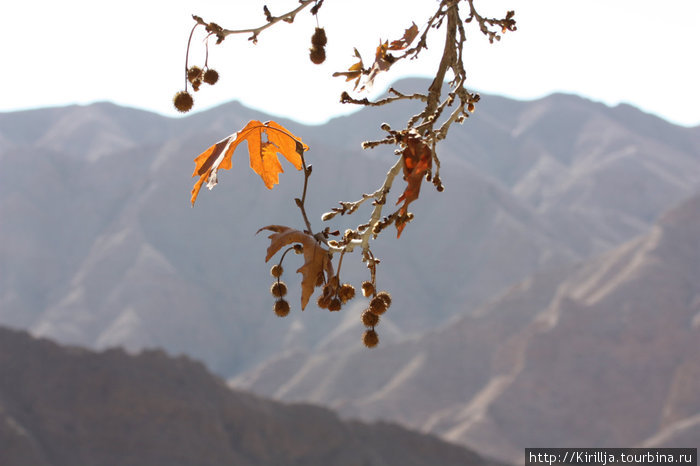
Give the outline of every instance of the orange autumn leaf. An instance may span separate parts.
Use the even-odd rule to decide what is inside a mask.
[[[276,225],[270,225],[265,227],[260,228],[256,234],[263,230],[271,231],[274,233],[269,236],[271,243],[267,250],[266,263],[271,258],[283,247],[288,245],[297,243],[303,245],[304,265],[296,271],[302,274],[301,292],[301,304],[302,310],[306,307],[316,285],[318,277],[325,271],[329,280],[333,275],[333,269],[329,252],[321,246],[315,238],[309,234],[286,226]]]
[[[239,144],[243,141],[247,141],[251,169],[260,176],[268,189],[272,189],[274,185],[279,183],[279,173],[284,172],[276,153],[282,154],[298,171],[302,168],[302,155],[304,151],[308,150],[308,146],[284,127],[273,121],[262,122],[252,119],[243,129],[227,137],[213,145],[194,159],[196,165],[192,176],[200,177],[193,187],[191,195],[191,203],[194,204],[202,185],[206,182],[207,188],[212,189],[218,182],[218,169],[232,169],[232,155]],[[266,137],[268,141],[263,141],[263,133]]]
[[[406,146],[402,153],[404,178],[407,182],[407,186],[404,192],[398,199],[397,204],[403,201],[404,203],[400,209],[399,214],[403,216],[407,214],[408,205],[419,197],[420,186],[427,172],[432,166],[432,151],[428,146],[414,130],[407,134],[405,142]],[[402,231],[406,223],[396,223],[397,237],[400,237]]]

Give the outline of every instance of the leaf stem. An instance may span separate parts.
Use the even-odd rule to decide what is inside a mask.
[[[189,84],[188,73],[189,68],[188,63],[190,47],[191,41],[195,30],[199,24],[195,24],[192,29],[189,36],[186,50],[185,71],[185,91],[187,91],[188,85]]]
[[[300,209],[307,229],[307,233],[313,236],[313,232],[305,208],[305,204],[306,196],[307,192],[308,180],[312,171],[310,166],[307,167],[303,153],[301,155],[302,165],[304,172],[304,182],[302,195],[301,199],[296,198],[297,205]]]

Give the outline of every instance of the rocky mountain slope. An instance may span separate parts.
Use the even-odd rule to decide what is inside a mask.
[[[700,195],[668,211],[649,232],[606,253],[558,271],[535,274],[471,314],[462,315],[443,328],[406,341],[386,345],[373,351],[335,351],[330,347],[309,353],[290,352],[234,380],[233,384],[285,400],[303,400],[334,407],[347,416],[368,419],[391,419],[472,447],[481,452],[508,461],[517,461],[527,445],[555,445],[559,447],[669,446],[696,445],[700,435]]]
[[[266,224],[301,225],[292,198],[300,195],[302,176],[289,168],[274,191],[267,191],[246,166],[245,155],[236,154],[233,171],[224,173],[215,191],[202,193],[194,210],[188,204],[193,157],[212,143],[244,126],[248,120],[269,118],[233,103],[185,118],[172,119],[106,104],[0,114],[0,323],[30,330],[35,334],[98,348],[123,346],[132,350],[156,346],[202,359],[220,374],[233,375],[288,350],[320,348],[332,342],[358,346],[361,329],[357,328],[362,304],[346,316],[330,315],[313,308],[283,320],[274,317],[267,289],[270,278],[263,260],[267,238],[253,233]],[[611,247],[645,231],[665,208],[693,193],[700,178],[700,130],[676,127],[626,106],[611,108],[572,96],[555,95],[530,103],[485,96],[467,125],[454,128],[439,148],[443,161],[444,194],[426,187],[411,208],[416,217],[398,241],[388,236],[380,239],[374,250],[382,260],[379,283],[394,294],[394,307],[383,323],[382,344],[438,327],[537,271],[550,270]],[[379,121],[402,122],[410,107],[361,111],[314,128],[281,121],[312,146],[307,158],[314,167],[309,194],[309,211],[316,229],[320,226],[319,215],[337,204],[376,189],[395,156],[388,150],[360,151],[359,142],[380,135]],[[349,259],[344,267],[345,278],[357,283],[367,275],[359,260]],[[339,229],[365,222],[366,211],[356,218],[343,218]],[[411,81],[398,84],[404,90],[417,84]],[[287,282],[297,284],[292,273]]]
[[[152,466],[259,465],[443,465],[497,466],[462,448],[388,423],[367,424],[341,421],[329,410],[308,405],[286,405],[228,389],[223,382],[206,371],[203,365],[185,357],[169,358],[161,351],[148,351],[134,357],[116,349],[98,353],[75,347],[62,347],[46,340],[37,340],[25,333],[0,328],[0,462],[3,466],[146,465]]]

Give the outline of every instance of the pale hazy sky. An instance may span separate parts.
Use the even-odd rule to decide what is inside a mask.
[[[645,0],[476,0],[485,14],[495,16],[514,8],[519,29],[492,45],[472,26],[468,31],[469,38],[465,52],[469,87],[481,91],[529,100],[559,91],[573,93],[613,105],[624,101],[679,124],[700,125],[700,25],[700,0],[668,0],[664,2]],[[24,1],[4,2],[0,17],[1,63],[0,74],[0,111],[106,100],[175,116],[170,99],[184,84],[184,55],[193,13],[232,29],[263,25],[262,4],[267,4],[275,16],[295,6],[297,0],[127,0],[104,2],[81,0]],[[287,116],[306,123],[318,123],[356,108],[337,103],[339,94],[346,88],[343,78],[331,78],[332,71],[342,71],[353,63],[352,48],[357,47],[369,63],[379,39],[398,39],[413,20],[421,27],[437,4],[437,0],[327,0],[319,15],[320,24],[326,28],[328,61],[319,67],[310,63],[307,51],[316,20],[304,11],[293,24],[280,24],[264,32],[255,46],[244,36],[230,36],[222,45],[210,47],[210,65],[221,73],[221,83],[195,94],[195,110],[202,110],[233,99],[274,115]],[[435,67],[442,45],[437,33],[429,44],[431,54],[402,66],[376,83],[375,90],[383,90],[392,78],[429,75]],[[193,43],[195,64],[202,60],[203,45],[201,31]]]

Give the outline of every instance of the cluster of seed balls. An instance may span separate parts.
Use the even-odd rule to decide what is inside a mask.
[[[273,277],[277,279],[277,281],[273,283],[270,289],[271,294],[277,299],[273,308],[276,315],[280,317],[286,317],[290,311],[290,306],[284,297],[287,293],[287,286],[280,278],[284,270],[282,266],[278,264],[272,266],[270,272]]]
[[[362,282],[362,292],[365,297],[371,297],[368,308],[363,313],[361,317],[362,322],[367,328],[363,335],[363,343],[370,348],[377,346],[379,339],[375,327],[379,324],[380,318],[390,306],[392,301],[391,296],[387,291],[376,292],[375,286],[369,281]]]
[[[361,316],[362,323],[367,327],[363,335],[363,343],[370,348],[377,346],[379,342],[378,335],[375,328],[379,323],[380,317],[391,306],[391,296],[387,291],[376,292],[374,285],[370,281],[362,282],[362,295],[371,299],[368,307]],[[321,295],[317,299],[318,307],[333,312],[341,310],[342,306],[355,297],[355,287],[349,283],[340,284],[338,277],[334,275],[323,287]],[[287,293],[287,286],[280,278],[284,271],[282,265],[276,264],[270,270],[271,276],[277,279],[271,286],[270,292],[276,299],[273,309],[276,315],[280,317],[286,317],[290,312],[289,302],[284,298]]]
[[[355,297],[355,289],[351,284],[347,283],[340,284],[338,276],[334,276],[327,283],[323,285],[322,293],[317,300],[317,305],[322,309],[327,309],[332,312],[340,311],[342,306]]]
[[[197,66],[192,66],[187,71],[187,79],[195,92],[198,91],[202,83],[213,85],[218,81],[219,75],[216,70],[209,68],[203,70]],[[175,107],[179,112],[184,113],[188,112],[192,108],[194,101],[192,95],[186,90],[178,92],[174,97],[173,102]]]

